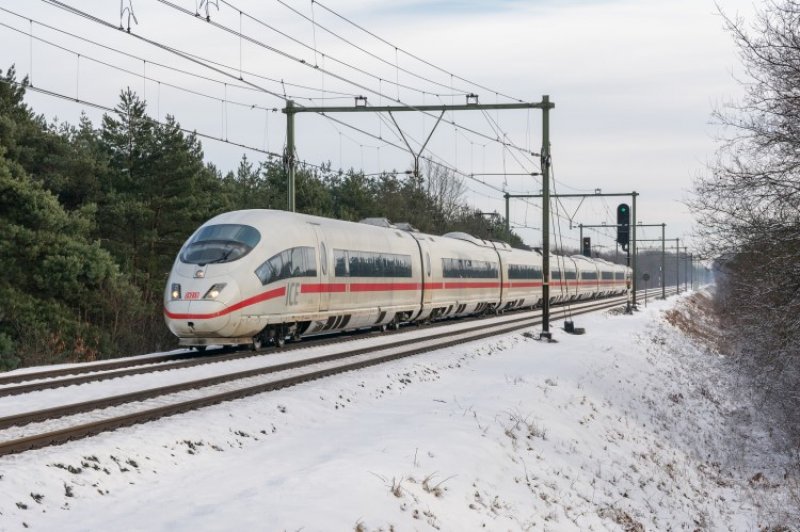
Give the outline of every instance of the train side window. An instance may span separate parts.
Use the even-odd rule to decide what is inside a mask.
[[[348,270],[348,260],[347,251],[343,250],[334,249],[334,256],[335,268],[334,273],[336,277],[346,277],[349,275]]]
[[[336,277],[412,277],[411,255],[404,255],[374,252],[368,252],[334,249],[335,273]]]
[[[260,265],[254,272],[264,286],[265,285],[284,279],[298,277],[306,277],[311,276],[316,277],[316,263],[314,253],[314,248],[306,246],[301,246],[285,250],[275,255]]]
[[[498,278],[498,268],[496,263],[484,261],[464,259],[442,258],[443,277],[450,278]]]
[[[327,275],[327,251],[324,242],[320,242],[320,264],[321,270],[323,275]]]

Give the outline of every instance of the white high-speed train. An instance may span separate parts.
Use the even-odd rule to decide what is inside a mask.
[[[166,322],[182,346],[233,345],[248,344],[258,347],[267,342],[283,345],[286,339],[330,331],[372,327],[398,327],[400,323],[535,306],[542,302],[542,257],[538,252],[514,249],[504,243],[481,240],[461,232],[435,236],[393,226],[384,220],[356,223],[275,210],[245,210],[220,214],[199,227],[182,247],[172,269],[165,291],[164,312]],[[551,302],[584,299],[626,293],[630,283],[630,268],[600,260],[552,255],[550,259]]]

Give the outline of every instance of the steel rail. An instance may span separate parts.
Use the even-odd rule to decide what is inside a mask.
[[[306,366],[362,355],[372,352],[395,348],[425,341],[445,339],[454,335],[474,332],[497,325],[480,323],[476,326],[455,332],[451,331],[409,339],[403,339],[378,346],[371,346],[358,349],[304,359],[295,360],[256,368],[229,373],[122,394],[104,398],[58,406],[37,411],[17,414],[0,418],[0,429],[28,424],[120,405],[193,389],[198,389],[252,377],[300,368]],[[535,315],[509,319],[501,325],[514,324],[538,318]],[[598,300],[585,306],[592,308],[612,300]]]
[[[142,411],[12,440],[0,443],[0,456],[58,444],[122,427],[145,422],[215,404],[287,387],[339,373],[350,371],[426,352],[502,334],[541,323],[541,317],[532,319],[528,317],[510,320],[501,325],[475,327],[457,332],[458,338],[453,339],[453,332],[398,342],[384,346],[373,347],[277,365],[270,368],[261,368],[262,374],[316,364],[404,346],[409,348],[398,352],[302,374],[235,390],[212,394],[204,397],[148,409]],[[89,410],[146,399],[148,392],[153,398],[164,394],[166,389],[172,389],[179,385],[173,385],[100,400],[81,403],[44,411],[28,413],[28,422],[67,415],[65,408],[78,408],[68,414],[85,412],[89,403],[104,404],[104,406],[95,406]],[[615,307],[626,302],[626,296],[592,302],[572,310],[560,308],[556,317],[565,317]],[[255,369],[223,376],[219,376],[181,384],[186,389],[200,388],[221,382],[253,376]],[[5,428],[12,425],[8,423],[13,417],[24,423],[24,414],[1,419]],[[435,344],[420,347],[416,344],[433,342]],[[52,416],[54,410],[61,410],[60,414]],[[51,413],[40,418],[46,411]]]
[[[45,390],[142,374],[188,368],[208,364],[238,360],[280,352],[285,352],[313,347],[335,344],[363,338],[363,332],[354,337],[348,333],[342,332],[331,335],[304,338],[302,343],[289,345],[279,348],[269,347],[256,351],[248,351],[234,352],[229,348],[209,350],[204,353],[190,352],[161,355],[149,358],[121,359],[100,364],[80,365],[64,368],[0,377],[0,386],[7,385],[11,386],[0,387],[0,398],[4,397]],[[451,325],[445,321],[431,323],[432,328]],[[490,319],[497,316],[464,317],[471,320]],[[400,330],[382,334],[401,334]],[[30,383],[33,379],[39,381]]]

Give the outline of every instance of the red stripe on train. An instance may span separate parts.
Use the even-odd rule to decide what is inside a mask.
[[[337,293],[352,292],[397,291],[405,291],[420,290],[421,286],[417,283],[353,283],[349,284],[341,283],[309,283],[301,285],[300,289],[301,293]],[[225,315],[258,303],[285,296],[286,292],[286,287],[280,287],[243,300],[231,306],[217,312],[201,314],[187,313],[173,313],[164,308],[164,314],[171,319],[211,319]],[[424,288],[428,290],[455,289],[496,289],[502,286],[497,282],[448,282],[446,283],[425,283]],[[503,288],[536,288],[542,286],[542,282],[525,282],[503,283]],[[568,283],[555,281],[550,283],[551,286],[560,286],[566,284],[574,286],[576,282]],[[582,284],[597,284],[593,281],[579,283]]]
[[[165,307],[164,311],[165,315],[172,319],[210,319],[222,316],[241,309],[248,306],[279,297],[285,296],[286,291],[286,287],[280,287],[243,300],[222,310],[213,313],[197,314],[171,313]]]
[[[444,289],[455,289],[472,288],[476,289],[483,288],[492,288],[496,289],[501,287],[499,282],[444,282]]]
[[[347,291],[347,285],[343,283],[332,283],[328,284],[324,283],[318,283],[316,284],[305,284],[301,285],[301,293],[342,293]]]
[[[349,286],[349,292],[361,292],[384,291],[399,291],[420,290],[420,284],[416,283],[351,283]]]
[[[507,288],[533,288],[540,287],[544,284],[540,281],[534,281],[532,282],[516,282],[508,283],[504,286]]]

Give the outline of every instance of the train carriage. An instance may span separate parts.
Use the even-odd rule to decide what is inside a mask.
[[[312,333],[334,329],[355,328],[373,325],[396,324],[410,319],[418,314],[422,292],[420,280],[422,273],[421,255],[415,240],[408,232],[393,228],[331,220],[326,220],[318,229],[321,240],[328,249],[328,274],[322,292],[327,292],[324,325],[318,319],[307,332]]]
[[[579,287],[577,299],[582,300],[589,299],[599,295],[599,270],[595,261],[582,255],[576,255],[572,257],[576,264],[578,272],[578,281]]]
[[[509,248],[500,253],[502,260],[505,281],[502,299],[502,310],[535,306],[542,303],[543,271],[542,257],[539,253]]]
[[[425,262],[426,273],[424,282],[425,294],[424,308],[419,318],[426,319],[471,314],[497,308],[500,304],[502,283],[500,258],[492,243],[471,236],[465,233],[449,233],[441,237],[417,233],[415,237],[419,243]]]
[[[598,294],[601,296],[609,296],[615,293],[615,275],[616,265],[613,264],[601,258],[595,258],[595,262],[598,268]]]

